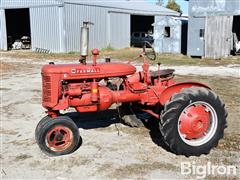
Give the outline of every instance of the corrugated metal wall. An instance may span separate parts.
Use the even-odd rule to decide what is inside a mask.
[[[61,26],[60,20],[60,8],[64,8],[62,7],[45,7],[43,8],[30,8],[30,17],[31,29],[32,47],[33,51],[36,48],[41,48],[50,50],[52,52],[62,52],[62,46],[61,48],[62,38],[63,38],[60,30]]]
[[[6,28],[5,13],[4,9],[0,9],[0,50],[7,50],[7,43]]]
[[[14,8],[25,8],[34,7],[45,6],[49,6],[53,5],[54,6],[58,5],[63,4],[62,0],[1,0],[0,3],[0,8],[8,9],[11,8],[11,9]]]
[[[93,48],[102,48],[106,47],[110,44],[115,48],[129,47],[130,43],[130,15],[122,13],[109,13],[110,9],[94,6],[81,5],[73,4],[65,4],[66,41],[66,49],[69,53],[69,51],[80,51],[80,28],[84,21],[89,21],[94,23],[94,25],[90,27],[90,39],[89,45],[90,49]]]
[[[201,0],[189,0],[189,16],[197,16],[222,15],[235,15],[240,14],[240,1],[238,0],[209,0],[205,1]]]
[[[204,56],[204,37],[200,37],[200,29],[205,29],[205,18],[189,18],[188,25],[188,47],[187,54],[190,56]]]
[[[80,28],[82,25],[83,21],[90,21],[94,23],[94,26],[90,27],[90,48],[103,48],[108,46],[109,44],[115,48],[122,48],[130,46],[130,14],[144,14],[144,11],[132,10],[127,10],[114,8],[84,5],[76,4],[80,2],[78,1],[75,3],[64,2],[64,0],[0,0],[1,18],[0,28],[1,36],[1,44],[0,49],[3,49],[7,46],[6,39],[4,16],[4,9],[21,8],[30,8],[30,20],[32,44],[32,49],[39,48],[48,49],[52,52],[59,52],[80,51]]]
[[[226,57],[230,55],[232,39],[232,27],[233,17],[231,16],[209,16],[211,17],[206,17],[205,32],[205,57],[218,58],[222,57]]]
[[[123,48],[130,47],[130,14],[116,13],[111,12],[113,13],[109,13],[110,19],[110,39],[109,43],[112,47],[117,48]]]
[[[89,21],[93,23],[94,23],[94,25],[90,27],[90,40],[89,44],[90,48],[101,48],[107,45],[107,31],[106,33],[107,25],[107,10],[103,8],[78,5],[66,4],[65,6],[66,38],[66,50],[69,51],[80,51],[80,29],[84,21]]]
[[[206,1],[198,0],[189,0],[189,14],[188,39],[188,55],[195,56],[203,56],[207,57],[216,58],[223,56],[227,57],[230,53],[232,38],[232,20],[230,20],[234,15],[240,15],[240,0],[210,0]],[[204,29],[205,31],[204,36],[206,37],[201,38],[199,37],[200,29]],[[225,16],[231,16],[230,19]]]
[[[173,17],[160,16],[156,16],[155,18],[154,29],[154,45],[156,52],[161,53],[181,53],[181,24],[182,26],[181,20],[173,18]],[[170,27],[170,37],[164,37],[165,26],[166,27]]]
[[[63,4],[61,0],[38,0],[40,1],[32,0],[0,0],[0,8],[5,8],[0,10],[1,21],[0,30],[1,34],[0,47],[1,50],[7,50],[6,27],[5,19],[5,15],[4,9],[26,8],[29,8],[30,12],[30,27],[31,31],[32,49],[38,48],[47,49],[53,52],[65,52],[64,31],[64,17],[63,8],[64,10]]]
[[[111,10],[111,11],[124,13],[129,14],[148,15],[152,16],[157,15],[163,16],[166,15],[178,16],[181,14],[177,12],[167,8],[158,6],[152,3],[145,2],[147,1],[145,0],[137,0],[139,1],[133,0],[87,0],[89,1],[83,0],[63,0],[64,2],[68,4],[79,5],[85,5],[98,7],[107,8]]]
[[[80,28],[82,25],[83,21],[91,21],[95,25],[90,27],[90,48],[102,48],[106,47],[110,44],[113,48],[122,48],[130,46],[130,15],[125,13],[121,13],[113,12],[110,13],[111,9],[94,6],[90,6],[73,4],[65,4],[65,6],[47,6],[33,7],[29,8],[30,10],[30,23],[31,29],[32,47],[33,51],[36,48],[48,49],[52,52],[59,52],[80,51]],[[8,46],[3,38],[1,38],[1,49],[3,49],[3,46]],[[1,21],[2,27],[6,27],[3,23],[5,22]],[[4,28],[1,28],[1,32],[4,32]],[[22,6],[26,5],[24,0]],[[16,4],[15,8],[16,7],[21,4]],[[11,3],[6,7],[10,7]]]

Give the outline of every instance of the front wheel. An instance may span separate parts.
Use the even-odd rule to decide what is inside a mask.
[[[160,126],[160,130],[164,138],[164,141],[175,154],[189,156],[199,156],[202,154],[208,154],[213,147],[217,146],[218,142],[223,136],[224,130],[227,126],[226,120],[227,114],[223,104],[217,95],[210,90],[205,88],[197,87],[183,89],[180,93],[174,94],[169,102],[165,105],[164,109],[161,114]]]
[[[40,142],[39,141],[38,137],[39,139],[39,131],[41,130],[45,123],[47,123],[47,122],[52,120],[52,118],[48,115],[46,116],[39,121],[36,127],[35,132],[35,138],[36,142]]]
[[[81,143],[81,137],[80,137],[78,128],[74,122],[69,117],[65,116],[60,116],[58,117],[45,120],[45,121],[39,129],[37,128],[36,136],[37,142],[41,150],[46,154],[50,156],[58,156],[68,154],[73,152],[78,148]]]

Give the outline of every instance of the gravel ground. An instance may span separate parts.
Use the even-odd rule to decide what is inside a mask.
[[[176,74],[181,75],[193,75],[210,76],[227,77],[231,77],[240,78],[240,65],[238,64],[230,64],[226,66],[210,66],[212,67],[206,66],[175,66],[165,65],[161,65],[161,68],[164,69],[168,68],[176,70]],[[39,64],[43,65],[53,60],[44,60],[38,61],[35,59],[20,59],[21,58],[17,59],[18,64],[19,63],[30,64],[35,65]],[[12,63],[16,62],[16,59],[9,57],[0,56],[0,60],[4,62]],[[133,62],[132,64],[136,66],[136,67],[139,72],[142,68],[141,65],[143,65],[139,62]],[[66,61],[60,60],[54,60],[55,63],[71,63],[71,61],[67,60]],[[158,69],[157,65],[153,65],[149,68],[152,70],[156,70]],[[103,60],[98,60],[98,62],[104,62],[105,60],[101,59]],[[112,60],[114,62],[118,60]]]
[[[229,115],[229,125],[224,138],[220,143],[218,147],[213,149],[209,155],[203,155],[199,157],[193,157],[187,158],[183,156],[177,156],[167,151],[163,146],[159,132],[155,129],[151,130],[144,128],[130,128],[119,123],[116,110],[114,108],[106,112],[87,114],[85,115],[73,114],[83,140],[82,146],[75,152],[69,155],[58,157],[48,157],[40,151],[34,139],[34,134],[35,128],[39,120],[45,115],[44,110],[41,105],[41,78],[40,73],[41,65],[49,60],[36,61],[1,57],[0,58],[7,70],[2,69],[1,76],[1,127],[0,131],[1,137],[1,178],[4,179],[194,179],[198,176],[193,174],[187,175],[181,175],[180,162],[189,162],[194,164],[203,166],[210,162],[215,165],[232,165],[238,168],[235,176],[228,176],[229,179],[239,179],[240,149],[240,121],[239,69],[236,65],[230,65],[227,67],[212,67],[180,66],[176,67],[176,74],[183,75],[179,77],[179,80],[189,78],[206,82],[215,90],[226,103],[227,109],[231,109]],[[227,177],[223,175],[214,176],[208,174],[207,179],[223,179]],[[227,86],[232,84],[230,90]],[[10,68],[6,68],[9,64]]]

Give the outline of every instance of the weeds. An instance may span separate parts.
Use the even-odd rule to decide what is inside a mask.
[[[178,54],[159,54],[158,53],[156,61],[151,61],[150,60],[151,64],[155,64],[159,62],[166,65],[187,65],[208,66],[219,66],[224,65],[235,64],[239,65],[240,63],[240,56],[231,56],[227,58],[222,58],[218,60],[210,59],[192,58],[184,55]],[[42,54],[36,53],[29,51],[10,51],[6,52],[2,52],[2,55],[8,57],[16,58],[35,59],[47,59],[52,60],[56,59],[63,60],[72,60],[70,61],[78,60],[80,55],[78,52],[73,52],[73,51],[66,53],[60,53]],[[126,48],[117,50],[115,49],[109,44],[108,46],[102,49],[101,50],[99,57],[99,59],[103,58],[107,56],[112,58],[112,59],[128,61],[136,57],[142,52],[142,48]],[[91,53],[88,54],[91,55]]]

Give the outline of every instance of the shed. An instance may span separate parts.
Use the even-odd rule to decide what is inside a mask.
[[[103,48],[109,45],[115,48],[124,48],[130,46],[130,40],[131,32],[136,31],[145,31],[150,28],[154,28],[150,25],[155,22],[155,17],[162,16],[178,16],[180,13],[143,1],[129,1],[125,0],[111,1],[102,1],[94,0],[90,1],[72,0],[51,0],[47,1],[29,0],[0,0],[0,50],[8,50],[8,36],[12,36],[14,39],[21,38],[21,36],[26,35],[31,36],[32,50],[38,48],[50,50],[52,52],[62,52],[79,51],[80,47],[80,28],[84,20],[94,22],[94,27],[90,27],[90,48]]]
[[[236,53],[236,44],[240,44],[240,1],[232,0],[210,0],[206,1],[198,0],[189,0],[189,15],[188,38],[188,56],[197,56],[211,58],[217,58],[226,57],[232,54]]]
[[[171,53],[178,54],[183,53],[181,54],[186,54],[187,42],[186,43],[187,37],[187,19],[179,18],[180,17],[163,16],[159,16],[155,18],[154,29],[154,46],[157,53]]]

